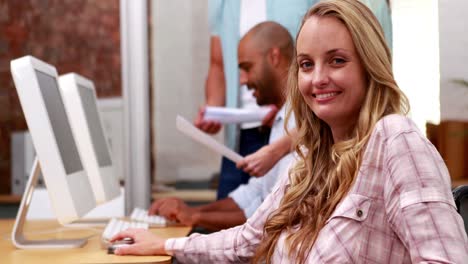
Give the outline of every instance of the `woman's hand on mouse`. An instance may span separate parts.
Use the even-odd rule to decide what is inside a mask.
[[[124,247],[120,247],[115,250],[113,254],[120,255],[165,255],[167,254],[164,249],[166,239],[160,238],[152,233],[148,230],[142,229],[128,229],[121,232],[114,236],[111,240],[112,242],[126,238],[130,238],[133,239],[134,243]]]

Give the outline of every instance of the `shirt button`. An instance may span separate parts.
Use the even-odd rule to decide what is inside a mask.
[[[356,213],[358,217],[362,217],[363,213],[364,212],[360,209],[359,208],[356,212]]]

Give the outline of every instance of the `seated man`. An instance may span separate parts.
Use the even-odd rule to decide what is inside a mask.
[[[240,72],[240,83],[245,84],[254,91],[254,95],[259,105],[273,104],[280,110],[276,113],[269,138],[270,143],[286,135],[284,128],[285,112],[285,90],[288,70],[293,54],[293,39],[285,28],[274,22],[263,22],[252,28],[241,40],[238,47],[238,57]],[[196,207],[189,207],[181,200],[177,198],[162,199],[153,203],[149,210],[149,214],[158,214],[180,222],[185,225],[200,226],[209,230],[219,230],[243,224],[255,211],[274,186],[278,174],[288,166],[291,159],[292,154],[288,154],[283,158],[262,178],[251,178],[247,184],[240,186],[229,194],[227,198],[205,205]],[[289,129],[294,125],[288,124]]]

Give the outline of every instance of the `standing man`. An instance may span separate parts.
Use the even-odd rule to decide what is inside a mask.
[[[265,20],[274,21],[284,26],[295,40],[300,22],[304,14],[317,0],[242,0],[238,1],[226,0],[209,0],[211,34],[210,47],[210,66],[205,88],[206,92],[206,106],[222,106],[249,109],[254,109],[258,107],[250,91],[244,86],[239,89],[239,76],[237,56],[237,48],[240,38],[255,25]],[[226,127],[226,142],[229,147],[238,151],[243,157],[255,152],[268,142],[269,132],[261,123],[246,123],[239,126],[230,125]],[[239,185],[248,181],[251,175],[236,168],[236,164],[223,157],[218,188],[218,199],[224,198]],[[218,133],[222,125],[216,122],[203,120],[203,107],[194,122],[197,127],[206,132],[212,134]],[[271,107],[275,110],[262,123],[267,125],[275,115],[277,108]],[[290,151],[287,148],[278,153],[278,159]]]
[[[269,140],[272,143],[285,135],[285,91],[287,75],[294,48],[293,39],[285,28],[274,22],[262,22],[251,29],[240,41],[238,52],[240,75],[240,83],[245,85],[252,90],[258,104],[263,105],[271,104],[279,109],[274,118]],[[162,199],[154,202],[149,210],[149,214],[158,214],[186,225],[199,226],[209,230],[219,230],[242,224],[253,214],[273,188],[280,173],[284,173],[292,160],[292,153],[284,157],[263,177],[259,178],[251,177],[248,184],[243,184],[238,187],[227,197],[206,205],[195,207],[189,207],[181,199],[175,198]],[[288,127],[292,129],[295,121],[291,118]]]

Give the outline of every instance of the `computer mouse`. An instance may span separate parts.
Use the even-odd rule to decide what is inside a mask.
[[[134,240],[131,238],[127,237],[120,240],[118,240],[114,242],[110,245],[108,246],[107,251],[108,254],[114,254],[114,253],[117,248],[128,246],[134,243]]]

